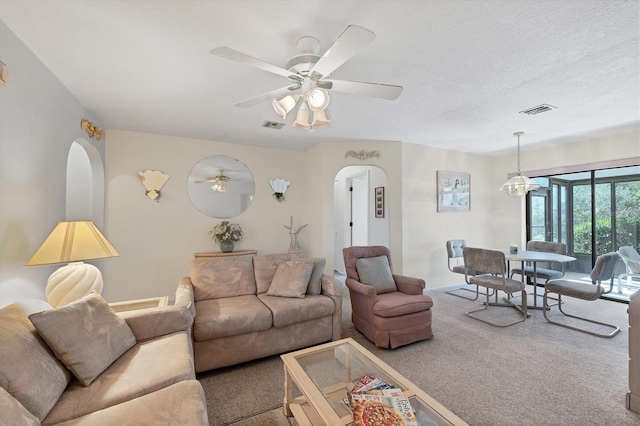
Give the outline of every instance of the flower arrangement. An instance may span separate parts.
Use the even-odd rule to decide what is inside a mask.
[[[222,221],[215,226],[209,233],[215,242],[236,242],[241,240],[243,235],[243,231],[240,225],[226,221]]]

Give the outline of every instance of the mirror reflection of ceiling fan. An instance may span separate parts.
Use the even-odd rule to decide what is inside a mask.
[[[225,176],[223,170],[220,170],[219,174],[214,177],[209,177],[205,179],[201,180],[195,181],[195,183],[212,183],[214,184],[210,187],[214,190],[220,192],[227,192],[226,182],[230,180],[229,176]]]
[[[272,105],[277,114],[283,118],[299,103],[299,107],[294,126],[311,130],[315,127],[327,126],[331,122],[326,110],[330,100],[329,90],[390,100],[396,99],[402,92],[403,86],[330,79],[330,74],[352,57],[359,50],[374,40],[375,34],[368,29],[355,25],[349,25],[322,56],[318,55],[320,44],[316,38],[309,36],[300,37],[297,44],[302,53],[292,58],[283,68],[268,63],[227,47],[219,47],[211,50],[211,54],[239,63],[255,67],[289,79],[289,84],[276,90],[271,91],[234,104],[239,107],[250,107],[264,101],[272,100]],[[310,110],[313,114],[313,121],[310,120]]]

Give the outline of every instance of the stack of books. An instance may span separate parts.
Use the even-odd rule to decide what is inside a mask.
[[[355,425],[360,426],[382,425],[387,426],[417,426],[416,418],[408,399],[403,394],[401,389],[395,388],[382,380],[369,375],[363,375],[356,383],[343,402],[351,409]]]

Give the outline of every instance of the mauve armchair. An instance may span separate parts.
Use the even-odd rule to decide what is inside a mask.
[[[349,290],[352,308],[352,321],[356,329],[377,346],[392,349],[397,347],[433,337],[431,322],[433,301],[428,295],[424,295],[425,281],[421,279],[394,274],[389,249],[383,246],[356,246],[343,249],[347,277],[345,283]],[[388,288],[383,291],[371,284],[371,279],[367,279],[363,264],[365,259],[373,261],[382,260],[387,272],[393,288]],[[386,274],[374,273],[375,279]]]

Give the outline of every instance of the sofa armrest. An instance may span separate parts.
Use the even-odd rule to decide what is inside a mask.
[[[180,331],[188,331],[190,334],[193,321],[193,317],[190,312],[191,304],[188,306],[171,306],[122,312],[118,314],[123,317],[132,331],[137,341],[141,341],[150,339]]]
[[[343,291],[343,287],[341,283],[333,277],[326,274],[323,274],[321,278],[321,294],[330,297],[334,303],[334,310],[332,318],[332,342],[341,339],[342,325],[342,311]]]
[[[342,297],[343,293],[343,287],[341,283],[337,280],[331,276],[324,273],[321,278],[321,293],[325,295],[332,296]]]
[[[176,295],[174,304],[177,306],[183,306],[188,307],[190,313],[193,319],[196,313],[195,306],[195,302],[194,291],[192,283],[190,277],[184,277],[180,279],[175,295]]]
[[[424,280],[422,279],[411,277],[401,275],[393,274],[394,281],[396,282],[397,287],[400,292],[407,294],[415,295],[422,294],[426,284]]]

